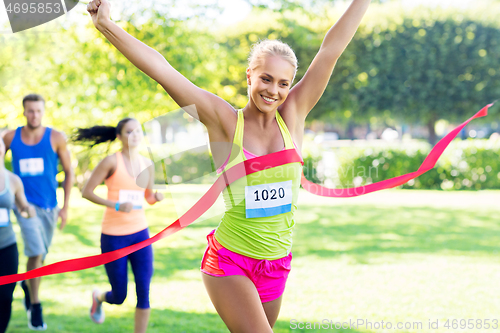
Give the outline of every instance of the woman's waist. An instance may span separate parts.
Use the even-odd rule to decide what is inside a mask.
[[[231,235],[231,236],[240,239],[245,239],[249,242],[253,242],[260,243],[265,242],[271,244],[274,242],[279,243],[284,241],[287,242],[292,236],[294,225],[293,214],[281,214],[286,216],[282,216],[278,219],[266,218],[254,218],[248,219],[243,217],[237,218],[227,212],[222,218],[217,230],[219,234]]]
[[[290,254],[292,247],[292,238],[293,228],[291,227],[279,232],[245,229],[244,231],[226,227],[228,226],[221,222],[215,233],[216,240],[225,248],[231,251],[251,258],[258,259],[274,260],[285,257]]]
[[[133,224],[147,221],[146,218],[144,209],[134,209],[128,213],[117,211],[113,208],[108,207],[104,213],[103,220],[103,224]]]
[[[134,214],[130,215],[125,218],[118,216],[106,215],[105,213],[102,223],[102,232],[103,234],[119,236],[124,235],[129,235],[138,232],[147,228],[148,226],[147,221],[144,215]]]

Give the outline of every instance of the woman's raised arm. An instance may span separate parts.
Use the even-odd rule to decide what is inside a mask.
[[[200,120],[206,127],[219,126],[219,116],[217,113],[221,110],[232,109],[230,105],[219,97],[196,86],[171,66],[165,58],[160,53],[133,37],[113,22],[110,19],[110,6],[108,0],[93,0],[88,4],[87,9],[91,16],[95,26],[122,54],[138,68],[161,85],[180,107],[184,107],[195,104],[197,115],[191,107],[185,110],[192,116]]]
[[[353,0],[351,4],[342,16],[327,33],[319,50],[303,78],[294,86],[282,107],[283,110],[292,110],[301,120],[305,119],[307,115],[316,104],[325,90],[334,68],[337,61],[353,37],[363,17],[367,10],[371,0]]]

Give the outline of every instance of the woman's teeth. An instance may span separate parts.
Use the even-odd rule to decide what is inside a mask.
[[[268,98],[264,96],[261,95],[264,100],[268,102],[274,102],[277,100],[269,98]]]

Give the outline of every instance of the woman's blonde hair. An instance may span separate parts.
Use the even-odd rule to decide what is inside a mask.
[[[254,44],[252,47],[250,54],[248,58],[248,67],[252,70],[259,66],[263,58],[267,56],[280,56],[291,64],[294,68],[294,78],[297,71],[298,65],[298,61],[296,56],[294,52],[291,47],[287,44],[278,40],[263,40]]]

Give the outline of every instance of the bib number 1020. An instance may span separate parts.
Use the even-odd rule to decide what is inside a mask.
[[[246,218],[267,217],[285,213],[291,211],[293,193],[292,195],[292,180],[287,181],[279,182],[248,186],[245,187],[245,198]]]
[[[55,13],[56,14],[61,13],[62,11],[61,3],[56,2],[54,3],[13,3],[15,4],[9,3],[6,8],[8,14],[12,13],[17,14],[21,13],[25,14],[29,13],[33,14],[37,13],[42,14],[46,13],[47,14]]]
[[[255,201],[268,200],[275,200],[279,198],[281,199],[285,197],[285,188],[281,187],[277,189],[266,190],[268,189],[262,189],[261,191],[257,190],[254,193],[255,197]]]

